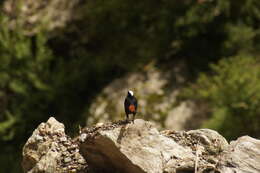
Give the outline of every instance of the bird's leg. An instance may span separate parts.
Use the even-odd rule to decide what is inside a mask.
[[[133,118],[132,121],[134,125],[135,115],[136,113],[133,113]]]
[[[129,116],[130,115],[126,114],[126,119],[127,123],[129,120]]]

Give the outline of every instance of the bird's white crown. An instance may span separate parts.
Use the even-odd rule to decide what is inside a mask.
[[[132,97],[134,95],[133,91],[129,90],[128,92]]]

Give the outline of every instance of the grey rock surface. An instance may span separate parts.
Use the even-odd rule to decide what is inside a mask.
[[[95,126],[90,127],[86,127],[80,130],[80,134],[73,140],[64,133],[64,125],[58,122],[54,118],[50,118],[46,123],[41,123],[28,140],[23,149],[23,160],[22,164],[24,172],[31,173],[49,173],[72,172],[107,173],[113,172],[128,173],[191,173],[195,172],[200,173],[260,173],[260,140],[245,136],[239,138],[229,144],[224,137],[213,130],[207,129],[202,129],[186,131],[182,131],[166,130],[159,132],[152,123],[141,119],[136,119],[133,124],[126,121],[118,121],[114,123],[100,123]]]
[[[232,141],[229,146],[227,150],[225,151],[221,157],[220,163],[218,167],[219,171],[225,173],[234,173],[232,172],[241,173],[259,173],[260,171],[260,140],[258,140],[248,136],[244,136],[239,138],[235,141]]]
[[[158,173],[163,171],[172,157],[182,160],[184,164],[181,166],[186,166],[185,163],[189,163],[195,160],[195,157],[188,148],[185,148],[179,145],[173,140],[159,133],[157,129],[150,123],[141,119],[137,119],[134,124],[126,124],[112,129],[96,131],[93,140],[91,136],[81,143],[80,148],[82,154],[93,168],[97,168],[97,171],[107,172],[116,171],[128,173],[137,172],[135,173],[143,172]]]
[[[85,160],[79,153],[79,148],[77,143],[73,142],[72,139],[65,134],[65,129],[63,124],[58,122],[55,118],[51,117],[46,123],[41,123],[34,131],[32,135],[25,144],[23,148],[23,158],[22,165],[24,172],[33,173],[44,173],[77,172],[86,172],[87,165]]]

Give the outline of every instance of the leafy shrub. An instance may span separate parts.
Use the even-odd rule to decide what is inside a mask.
[[[209,120],[204,123],[203,127],[212,128],[217,130],[225,136],[230,139],[243,135],[251,135],[255,137],[259,137],[260,127],[260,79],[260,61],[255,57],[245,55],[237,56],[220,60],[217,64],[211,64],[212,74],[201,74],[195,84],[185,89],[181,97],[182,98],[189,98],[207,103],[211,110],[212,114]]]
[[[23,35],[18,27],[12,30],[7,27],[8,26],[6,18],[0,15],[0,84],[0,137],[1,155],[0,159],[1,165],[1,169],[5,172],[17,172],[20,168],[18,159],[20,159],[21,147],[24,141],[35,127],[36,121],[42,121],[44,117],[44,113],[41,111],[48,106],[47,101],[51,98],[50,94],[52,89],[48,82],[50,74],[49,66],[53,58],[52,54],[46,45],[46,38],[42,32],[32,37]],[[12,167],[9,165],[4,163],[13,163]]]
[[[1,104],[0,113],[1,114],[0,121],[0,136],[1,140],[11,140],[17,129],[13,127],[14,125],[32,117],[29,117],[29,113],[25,113],[26,107],[28,108],[28,103],[33,101],[35,98],[34,94],[47,91],[50,89],[46,82],[48,71],[48,67],[52,57],[51,53],[45,45],[45,38],[43,35],[39,34],[33,38],[22,35],[18,28],[15,30],[9,30],[8,27],[1,27],[0,30],[0,69],[0,100]],[[8,26],[3,16],[1,21],[1,26]],[[36,38],[36,42],[32,40]]]

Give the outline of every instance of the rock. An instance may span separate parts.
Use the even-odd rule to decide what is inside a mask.
[[[188,136],[189,135],[195,140],[207,149],[207,151],[212,153],[214,154],[218,154],[223,151],[228,147],[228,143],[225,138],[220,135],[220,134],[215,131],[208,129],[200,129],[198,130],[192,130],[187,132]]]
[[[6,0],[4,2],[3,9],[10,18],[9,25],[13,28],[17,27],[18,22],[22,27],[22,32],[27,35],[33,35],[37,33],[43,29],[43,28],[48,31],[54,31],[61,28],[64,28],[69,21],[71,21],[74,16],[72,15],[75,7],[79,4],[78,0],[71,1],[55,0],[49,0],[41,1],[37,2],[33,0]]]
[[[137,72],[129,74],[122,78],[118,79],[114,81],[110,84],[100,93],[92,104],[89,112],[91,115],[87,121],[88,125],[97,123],[102,122],[112,121],[122,119],[122,115],[124,117],[123,101],[129,89],[133,90],[135,95],[138,99],[138,103],[140,108],[137,115],[145,119],[144,115],[151,115],[149,120],[158,120],[155,122],[159,122],[160,114],[161,110],[167,111],[169,106],[172,102],[169,98],[175,98],[173,95],[177,93],[168,93],[173,97],[164,97],[165,94],[164,87],[167,83],[166,76],[168,76],[157,69],[152,67],[143,72]],[[149,109],[144,109],[149,104]]]
[[[148,119],[158,125],[158,127],[166,127],[167,129],[180,130],[185,130],[199,127],[200,123],[203,119],[197,118],[202,116],[200,107],[189,101],[181,103],[179,106],[175,107],[177,96],[187,80],[186,67],[182,61],[177,63],[171,67],[171,70],[163,71],[157,68],[153,65],[148,65],[148,67],[139,72],[130,73],[112,82],[104,88],[102,92],[98,95],[91,105],[89,111],[85,113],[90,115],[85,123],[88,125],[92,125],[104,122],[121,120],[125,116],[123,104],[124,99],[128,90],[133,90],[138,100],[139,108],[136,116],[137,118]],[[190,119],[195,115],[198,123],[190,123]]]
[[[50,118],[46,123],[41,123],[28,140],[23,149],[23,160],[22,164],[24,172],[31,173],[57,173],[64,172],[85,173],[89,172],[94,173],[108,173],[112,172],[135,173],[193,173],[197,168],[197,173],[256,173],[260,172],[260,140],[255,139],[247,136],[240,137],[239,139],[228,144],[225,138],[213,130],[207,129],[202,129],[186,131],[182,131],[166,130],[159,132],[152,123],[141,119],[136,119],[133,124],[123,120],[113,123],[104,123],[97,126],[90,127],[86,127],[80,130],[80,134],[73,140],[65,134],[64,125],[58,122],[54,118]]]
[[[202,103],[187,100],[179,103],[172,107],[167,114],[166,118],[163,125],[166,129],[179,130],[177,131],[195,129],[201,126],[201,125],[204,121],[208,119],[207,115],[209,114],[209,108],[204,104],[200,104]],[[178,92],[175,97],[178,97],[179,92]]]
[[[69,157],[68,157],[64,159],[65,164],[66,163],[71,162],[71,158]]]
[[[224,153],[221,158],[221,160],[218,166],[219,171],[225,173],[235,173],[233,172],[240,173],[259,173],[260,171],[260,140],[255,139],[248,136],[245,136],[238,138],[238,140],[234,141],[231,142],[228,148]]]
[[[78,172],[86,170],[87,165],[83,157],[79,154],[79,150],[73,152],[69,151],[71,147],[78,148],[77,144],[70,146],[64,144],[67,142],[74,143],[65,133],[64,125],[55,120],[52,116],[46,123],[41,123],[28,140],[23,148],[23,158],[22,165],[24,172],[33,173],[45,173],[64,172],[68,172],[72,170],[71,166],[72,167],[76,165]]]
[[[193,103],[183,102],[181,104],[174,109],[170,110],[168,116],[166,118],[165,123],[165,127],[168,129],[179,130],[183,130],[188,119],[189,119],[193,116],[195,111]],[[180,116],[177,115],[181,115],[182,118],[180,118]],[[174,123],[174,128],[173,126]]]
[[[164,172],[175,172],[183,170],[187,170],[194,171],[194,165],[196,158],[195,154],[196,150],[195,144],[203,146],[203,152],[207,152],[205,146],[216,148],[227,147],[228,144],[225,139],[214,131],[204,129],[196,131],[190,131],[186,133],[181,138],[182,141],[189,141],[186,143],[179,144],[180,140],[172,140],[175,138],[171,138],[171,134],[165,132],[159,133],[157,129],[149,122],[138,119],[132,124],[127,124],[121,125],[112,129],[108,128],[109,126],[104,129],[101,128],[97,129],[82,142],[81,138],[80,150],[91,168],[98,172],[122,172],[126,173],[137,172],[157,173]],[[214,168],[212,164],[205,159],[204,159],[199,162],[206,168],[210,166]],[[83,134],[89,134],[90,129],[84,130],[83,128]],[[209,142],[203,145],[204,141],[199,142],[200,138]],[[222,151],[218,151],[218,153],[208,154],[211,155],[217,155]],[[219,142],[215,145],[216,140],[222,142]],[[189,134],[190,138],[186,138]]]
[[[179,132],[168,130],[160,132],[166,136],[173,138],[177,143],[186,148],[190,148],[193,150],[195,145],[199,145],[203,150],[202,152],[209,155],[217,155],[223,151],[228,148],[228,143],[225,138],[220,135],[220,134],[213,130],[207,129],[197,129],[199,130],[195,130],[187,131],[188,132],[182,131]]]

